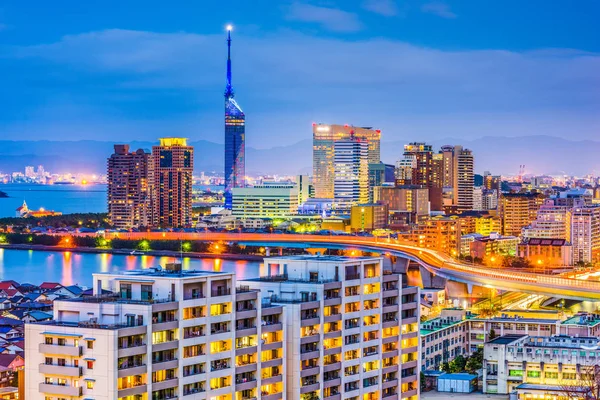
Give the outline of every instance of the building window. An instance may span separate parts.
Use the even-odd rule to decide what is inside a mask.
[[[50,345],[54,344],[53,343],[53,338],[51,337],[46,337],[45,340],[45,344]]]
[[[94,381],[86,381],[86,385],[87,389],[93,389],[94,387]]]
[[[58,345],[61,346],[66,346],[66,339],[62,338],[59,338],[58,341]]]
[[[93,349],[94,347],[94,341],[90,340],[88,340],[87,343],[87,349]]]
[[[131,299],[132,297],[132,285],[130,284],[121,283],[120,286],[120,298],[125,299]]]
[[[52,365],[53,361],[53,358],[49,357],[46,357],[45,360],[45,364],[48,365]]]
[[[91,360],[87,360],[87,369],[93,369],[94,365],[94,362]]]
[[[66,360],[63,358],[58,358],[57,361],[57,365],[60,366],[65,366],[66,364]]]
[[[141,285],[141,299],[144,300],[151,300],[152,298],[152,285]]]

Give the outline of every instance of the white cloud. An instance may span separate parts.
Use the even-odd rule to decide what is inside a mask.
[[[235,36],[233,46],[233,81],[238,100],[247,113],[249,124],[257,135],[249,135],[249,141],[258,140],[276,144],[294,142],[305,137],[309,122],[334,121],[377,126],[385,130],[387,140],[413,135],[415,139],[464,133],[465,138],[486,135],[509,135],[515,131],[515,125],[506,121],[505,115],[510,114],[528,121],[518,133],[541,133],[565,137],[594,138],[600,123],[596,111],[600,105],[599,54],[560,49],[519,52],[498,50],[444,51],[391,40],[377,39],[349,41],[311,36],[286,31],[266,36]],[[195,99],[203,104],[187,109],[198,114],[186,117],[190,122],[176,122],[179,116],[168,110],[152,109],[153,118],[171,123],[180,132],[184,127],[207,139],[221,130],[222,91],[224,87],[225,44],[223,35],[201,35],[185,33],[160,33],[120,30],[108,30],[64,37],[56,43],[18,48],[1,55],[4,64],[26,62],[33,58],[41,61],[46,74],[53,77],[68,74],[83,85],[103,82],[102,91],[132,97],[125,105],[153,98]],[[120,102],[83,91],[87,102],[111,106],[102,110],[110,116],[124,118],[124,126],[135,136],[135,117],[129,116]],[[200,128],[195,120],[210,121],[209,129]],[[590,121],[576,126],[576,132],[570,131],[571,121]],[[55,97],[62,94],[61,82],[57,80]],[[145,126],[140,124],[138,130],[144,133]],[[537,120],[540,131],[534,131]],[[78,113],[72,110],[73,121]]]
[[[452,19],[456,18],[458,15],[451,11],[450,7],[446,4],[440,1],[433,1],[423,5],[421,8],[422,12],[433,14],[443,18]]]
[[[304,3],[294,2],[289,7],[285,16],[287,20],[312,23],[316,23],[328,30],[336,32],[355,32],[362,29],[363,25],[356,14],[334,8],[322,7]]]
[[[395,0],[363,0],[363,8],[369,11],[385,16],[389,17],[397,15],[399,11]]]

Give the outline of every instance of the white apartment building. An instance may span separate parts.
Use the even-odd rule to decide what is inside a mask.
[[[569,398],[573,393],[567,394],[564,389],[568,386],[576,387],[581,385],[580,381],[592,382],[595,378],[588,377],[594,370],[600,360],[600,352],[598,348],[600,341],[597,337],[552,336],[546,337],[519,335],[506,335],[492,340],[486,343],[484,349],[483,384],[483,393],[491,393],[506,394],[516,392],[519,400]]]
[[[563,206],[558,206],[554,204],[554,199],[546,199],[540,208],[537,213],[537,218],[528,226],[523,229],[522,234],[523,238],[561,239],[571,241],[571,207]]]
[[[571,240],[574,263],[582,262],[586,263],[590,263],[597,260],[600,252],[600,206],[587,206],[583,207],[575,207],[572,212],[571,229]]]
[[[256,290],[243,287],[236,289],[235,274],[200,271],[182,271],[179,265],[171,265],[165,270],[157,268],[113,274],[93,274],[94,296],[54,302],[54,321],[25,325],[26,360],[25,377],[25,398],[30,399],[60,400],[65,399],[82,399],[157,400],[178,398],[187,399],[236,400],[256,398],[275,400],[285,398],[286,371],[284,342],[286,323],[283,307],[272,304],[263,307]],[[114,294],[101,294],[104,289]]]
[[[267,304],[284,306],[287,338],[286,342],[287,400],[309,399],[343,400],[417,399],[419,395],[418,375],[419,369],[419,297],[418,288],[402,286],[402,275],[383,268],[382,258],[368,257],[304,256],[266,258],[260,278],[242,281],[251,289],[260,289],[260,296]]]

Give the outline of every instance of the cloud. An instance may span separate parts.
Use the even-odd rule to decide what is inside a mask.
[[[345,11],[339,9],[323,7],[295,2],[290,5],[285,16],[287,20],[320,24],[325,29],[336,32],[354,32],[359,31],[364,27],[356,14]]]
[[[522,52],[498,50],[449,51],[423,47],[388,39],[342,40],[284,31],[266,35],[235,36],[233,44],[233,81],[237,98],[248,117],[248,143],[254,146],[285,144],[310,137],[310,122],[336,122],[381,127],[387,140],[402,139],[422,140],[452,135],[466,139],[490,135],[505,136],[540,133],[564,137],[595,138],[599,129],[600,85],[600,54],[573,50],[549,49]],[[0,123],[11,128],[1,132],[9,138],[42,135],[46,132],[64,132],[65,137],[81,134],[81,126],[92,124],[96,135],[127,135],[133,138],[152,139],[160,132],[185,135],[196,139],[219,140],[222,130],[222,107],[225,72],[225,44],[223,35],[204,35],[185,33],[161,33],[125,30],[107,30],[67,36],[48,44],[0,49],[0,72],[7,82],[3,89],[14,105],[24,97],[21,114],[32,115],[26,126],[12,121],[11,108],[0,110]],[[70,103],[68,111],[57,112],[53,104]],[[29,110],[38,102],[49,111]],[[17,84],[25,79],[27,90]]]
[[[393,0],[364,0],[362,5],[364,9],[381,15],[389,17],[397,15],[399,11],[396,2]]]
[[[434,1],[425,4],[421,7],[421,11],[427,13],[433,14],[443,18],[452,19],[456,18],[458,15],[451,11],[449,6],[442,2],[438,1]]]

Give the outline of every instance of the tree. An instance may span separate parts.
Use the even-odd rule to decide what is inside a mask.
[[[600,365],[592,365],[588,366],[580,366],[580,377],[574,384],[568,383],[561,384],[562,391],[566,394],[566,398],[576,400],[600,400]]]
[[[427,387],[427,385],[425,375],[423,372],[424,371],[421,371],[419,381],[420,379],[420,385],[421,391],[424,391]]]
[[[440,367],[440,370],[443,372],[449,373],[451,372],[449,363],[447,362],[443,362]]]
[[[471,373],[475,373],[483,367],[483,349],[484,348],[480,347],[469,357],[466,363],[465,368],[467,372]]]
[[[488,336],[488,340],[492,340],[496,338],[497,336],[498,338],[498,336],[493,328],[492,329],[491,328]]]
[[[467,360],[464,356],[460,355],[459,355],[453,359],[449,364],[449,368],[451,373],[456,373],[465,371]]]

